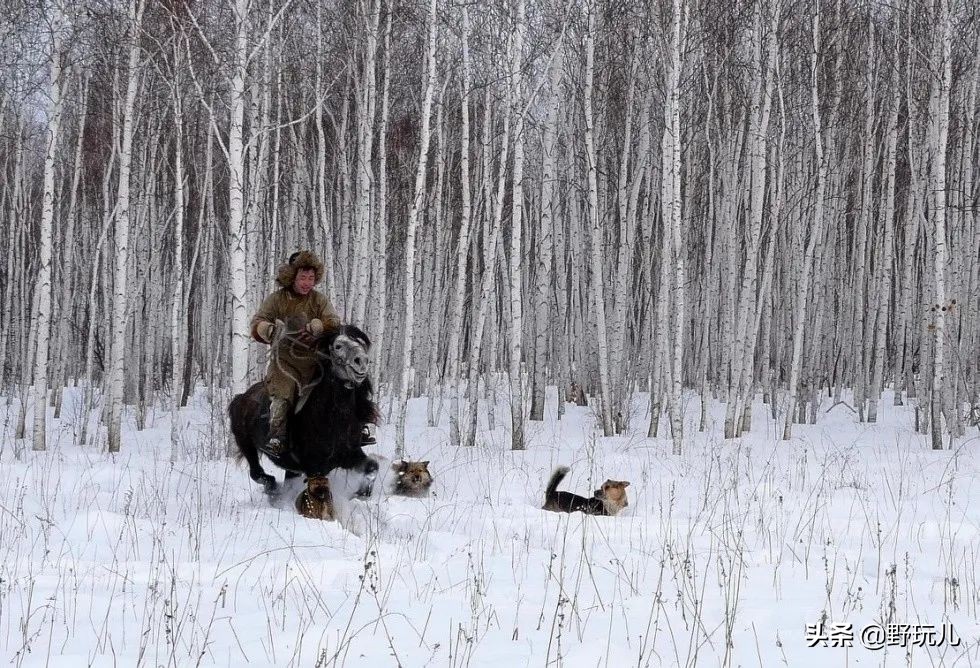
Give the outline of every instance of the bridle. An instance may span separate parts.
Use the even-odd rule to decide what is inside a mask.
[[[298,335],[303,330],[285,331],[272,343],[276,350],[285,341],[291,344],[302,346],[310,354],[322,362],[329,364],[335,370],[339,368],[350,367],[350,363],[345,360],[338,360],[337,356],[331,352],[322,352],[316,343],[310,344],[303,341]],[[363,334],[360,335],[340,329],[333,341],[342,336],[359,346],[367,356],[370,350],[370,343]],[[366,372],[360,381],[356,381],[335,372],[334,374],[342,383],[345,389],[351,390],[362,383],[367,377]]]

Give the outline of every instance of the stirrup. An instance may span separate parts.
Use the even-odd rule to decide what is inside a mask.
[[[268,454],[275,457],[282,457],[289,450],[283,439],[274,437],[269,439],[261,449]]]

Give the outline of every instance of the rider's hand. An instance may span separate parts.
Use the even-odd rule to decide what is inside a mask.
[[[322,335],[324,330],[324,325],[320,319],[312,319],[306,326],[306,330],[314,339]]]
[[[285,325],[279,320],[272,322],[264,322],[260,324],[257,331],[262,338],[270,344],[277,340],[285,330]]]

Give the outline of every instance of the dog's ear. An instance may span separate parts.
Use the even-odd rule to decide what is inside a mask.
[[[428,470],[428,465],[430,462],[430,460],[420,461],[419,463],[424,469]]]
[[[624,488],[630,485],[630,482],[628,481],[621,481],[621,484]]]
[[[391,469],[395,471],[398,471],[403,469],[405,464],[405,462],[401,461],[394,461],[391,465]]]

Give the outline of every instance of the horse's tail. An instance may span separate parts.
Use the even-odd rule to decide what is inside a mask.
[[[245,417],[244,403],[246,399],[246,393],[234,395],[227,408],[232,436],[237,446],[234,454],[234,458],[239,465],[246,457],[243,447],[243,441],[242,436],[239,432],[243,425],[240,424]]]

